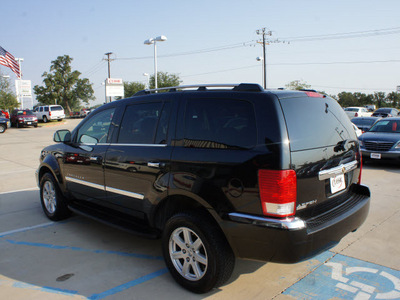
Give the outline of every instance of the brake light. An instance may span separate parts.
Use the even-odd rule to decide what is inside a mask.
[[[358,117],[358,113],[356,112],[354,116],[354,117]]]
[[[283,217],[293,216],[295,214],[297,194],[297,178],[294,170],[259,170],[258,175],[260,199],[264,215],[268,216]]]
[[[49,111],[49,116],[51,116],[51,111]]]
[[[309,97],[320,98],[324,98],[324,95],[320,94],[316,92],[310,91],[305,91],[306,95]]]

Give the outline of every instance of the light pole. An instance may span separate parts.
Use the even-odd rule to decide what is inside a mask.
[[[145,89],[149,89],[149,74],[147,73],[143,73],[143,76],[147,77],[146,78],[146,80]]]
[[[156,90],[158,86],[157,83],[157,53],[156,46],[157,42],[165,41],[168,39],[164,36],[162,35],[155,38],[151,38],[144,41],[144,44],[149,45],[155,44],[154,45],[154,74],[155,84],[155,88]]]

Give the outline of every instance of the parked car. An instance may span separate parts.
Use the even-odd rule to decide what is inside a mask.
[[[71,118],[79,118],[81,115],[80,111],[72,111],[69,113],[70,117]]]
[[[344,110],[350,119],[354,118],[355,117],[367,117],[371,116],[372,113],[368,111],[368,109],[364,107],[346,107],[348,108],[344,108]]]
[[[56,221],[68,217],[71,211],[93,217],[142,235],[161,239],[165,262],[174,279],[185,288],[196,293],[203,293],[226,282],[232,274],[236,257],[283,263],[293,263],[307,259],[335,245],[346,235],[361,226],[368,214],[370,199],[370,190],[361,184],[361,154],[357,138],[349,119],[335,99],[314,92],[302,91],[263,90],[258,84],[220,85],[201,85],[157,89],[166,93],[145,90],[130,98],[109,103],[97,108],[72,131],[59,129],[54,136],[55,144],[42,149],[39,168],[36,173],[43,211],[48,218]]]
[[[80,113],[80,117],[84,118],[85,117],[90,114],[91,110],[89,109],[81,109]]]
[[[0,116],[0,134],[5,132],[11,125],[10,121],[9,119],[2,116]]]
[[[389,117],[380,120],[375,123],[370,129],[370,130],[359,137],[360,143],[363,159],[370,160],[391,159],[400,160],[400,117]]]
[[[62,121],[65,117],[65,112],[62,106],[60,105],[48,105],[44,106],[39,106],[34,109],[34,112],[37,117],[39,121],[44,121],[42,122],[46,123],[51,120],[55,120]]]
[[[399,115],[399,110],[398,110],[394,108],[378,108],[372,115],[372,116],[377,117],[383,117],[381,118],[390,117],[394,117]]]
[[[351,119],[351,122],[355,124],[362,132],[363,133],[369,130],[376,121],[382,119],[379,117],[357,117]]]
[[[32,126],[37,127],[38,125],[38,119],[32,110],[14,110],[11,115],[10,118],[11,125],[17,127],[17,128],[25,126]]]
[[[362,132],[354,123],[352,124],[355,132],[358,138],[362,133]]]

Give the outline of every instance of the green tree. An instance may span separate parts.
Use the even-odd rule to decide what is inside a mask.
[[[3,109],[11,111],[19,106],[16,96],[12,91],[10,86],[11,86],[9,78],[4,78],[2,73],[0,71],[0,109]]]
[[[397,108],[399,106],[400,102],[400,94],[396,92],[392,92],[388,94],[386,98],[388,101],[391,107]]]
[[[51,62],[50,72],[44,72],[42,76],[43,78],[44,86],[40,86],[36,85],[33,89],[36,95],[37,101],[43,104],[60,104],[69,112],[80,107],[82,102],[87,105],[89,101],[94,99],[92,85],[87,78],[82,79],[78,77],[82,74],[78,71],[72,71],[71,64],[73,59],[67,55],[63,56],[58,56],[57,59]]]
[[[347,92],[342,92],[338,94],[338,100],[339,104],[343,107],[356,106],[358,106],[358,102],[357,99],[354,95],[354,94]]]
[[[167,87],[179,86],[181,82],[182,82],[177,74],[170,74],[167,72],[157,72],[157,80],[158,88]],[[153,74],[151,77],[150,75],[150,89],[154,89],[155,87],[155,79]]]
[[[386,102],[385,101],[385,93],[383,92],[374,92],[373,98],[373,102],[375,102],[377,106],[377,107],[381,107],[385,106]]]
[[[145,84],[138,82],[124,82],[124,97],[126,98],[131,97],[136,93],[140,91],[145,89]]]
[[[294,90],[309,89],[311,88],[311,85],[307,84],[304,80],[304,82],[302,82],[299,80],[294,80],[285,85],[286,88],[290,90]]]

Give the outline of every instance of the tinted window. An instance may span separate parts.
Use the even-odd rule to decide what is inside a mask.
[[[355,125],[360,126],[370,126],[377,120],[375,119],[370,119],[354,118],[351,120]]]
[[[283,108],[288,129],[291,150],[294,151],[308,149],[312,149],[335,145],[339,142],[348,139],[355,140],[356,137],[350,121],[346,114],[336,101],[329,97],[323,98],[304,97],[298,98],[289,98],[281,99],[281,103]]]
[[[106,143],[107,141],[110,126],[113,116],[115,108],[111,108],[106,110],[102,111],[95,115],[90,119],[79,129],[77,139],[78,143],[92,144],[101,143]]]
[[[53,106],[49,108],[51,109],[49,110],[54,111],[62,111],[63,110],[62,106]]]
[[[184,146],[198,148],[250,148],[255,146],[257,138],[257,133],[255,123],[255,115],[253,105],[246,101],[226,99],[194,99],[188,101],[185,116],[185,133]]]
[[[44,107],[44,111],[47,111],[45,112],[49,111],[49,107]]]
[[[127,106],[121,123],[120,130],[118,138],[118,143],[139,144],[153,144],[158,122],[160,117],[163,104],[160,102],[155,103],[151,103],[137,104]]]
[[[157,129],[155,144],[167,144],[168,127],[171,105],[170,103],[165,103],[163,108],[159,122]]]

